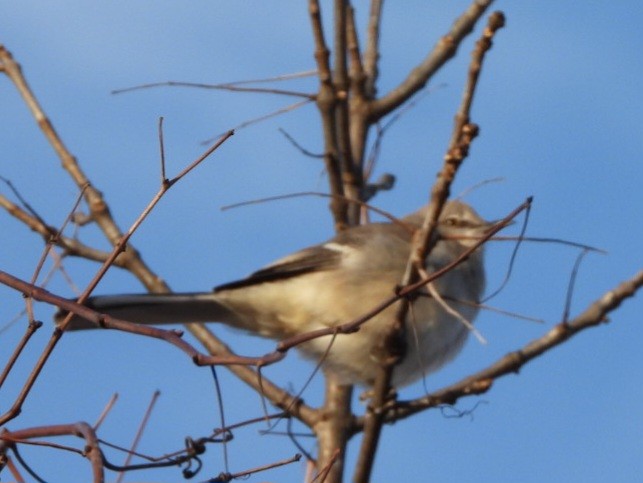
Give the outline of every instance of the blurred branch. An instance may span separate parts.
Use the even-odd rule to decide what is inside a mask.
[[[404,81],[398,86],[381,98],[371,102],[369,119],[373,122],[388,114],[402,104],[423,87],[438,69],[455,55],[458,47],[461,42],[473,29],[476,23],[494,0],[474,0],[468,9],[457,19],[449,32],[443,36],[421,64],[412,70]]]
[[[268,83],[278,82],[315,76],[317,74],[315,70],[306,71],[280,75],[266,78],[254,79],[213,84],[178,81],[172,81],[149,83],[126,88],[113,90],[111,94],[118,94],[158,87],[185,87],[206,89],[253,92],[277,94],[309,98],[307,99],[314,100],[314,94],[291,91],[263,88],[241,88],[240,86],[251,84]]]
[[[361,183],[361,158],[354,158],[353,153],[351,130],[354,124],[354,120],[349,109],[349,91],[351,84],[348,74],[347,65],[347,29],[353,27],[349,19],[351,10],[348,0],[334,0],[334,38],[333,53],[334,65],[332,89],[334,105],[332,109],[334,124],[334,137],[342,179],[344,194],[348,199],[360,199]],[[359,208],[350,203],[347,207],[348,213],[348,224],[352,226],[359,223]],[[352,48],[357,49],[356,44]]]
[[[115,95],[139,90],[143,90],[158,87],[185,87],[218,90],[222,90],[247,93],[261,93],[303,98],[309,100],[315,100],[315,95],[307,93],[301,92],[269,88],[247,87],[241,87],[232,83],[222,84],[210,84],[176,81],[168,81],[164,82],[160,82],[144,84],[131,87],[114,90],[111,93]]]
[[[366,77],[365,90],[366,98],[370,100],[376,98],[376,84],[379,73],[378,68],[379,56],[380,58],[379,49],[380,31],[382,11],[383,4],[383,0],[371,0],[367,32],[366,50],[364,56],[364,68]]]
[[[84,422],[78,422],[78,423],[37,427],[13,431],[5,431],[0,434],[0,453],[4,453],[16,444],[31,439],[41,437],[51,437],[68,435],[80,437],[85,440],[84,455],[91,463],[93,478],[93,483],[104,483],[104,474],[103,455],[98,445],[98,441],[95,433],[91,426]]]
[[[308,0],[309,11],[315,48],[314,55],[317,65],[317,70],[319,81],[319,91],[317,95],[317,105],[321,116],[324,144],[324,161],[329,180],[330,192],[332,196],[330,207],[334,220],[336,231],[341,230],[348,226],[347,209],[346,203],[342,201],[344,196],[344,188],[338,150],[336,142],[336,131],[335,106],[337,101],[329,62],[330,54],[324,35],[319,4],[318,0]]]
[[[154,407],[157,400],[160,395],[160,391],[156,390],[153,395],[146,411],[140,424],[136,434],[129,451],[128,452],[123,466],[127,467],[130,463],[134,453],[137,449],[139,443],[143,433],[146,427]],[[125,475],[125,471],[120,471],[117,477],[116,483],[121,483]]]
[[[268,113],[242,122],[233,128],[232,131],[237,131],[266,120],[289,112],[293,111],[310,103],[310,100],[305,100],[284,106]],[[216,139],[224,135],[224,133],[220,133],[214,137],[209,138],[201,142],[203,146],[209,144]]]
[[[0,206],[4,208],[9,214],[40,235],[46,240],[51,238],[57,233],[58,229],[50,225],[48,225],[42,220],[33,216],[0,194]],[[98,262],[104,262],[109,256],[109,252],[99,250],[84,244],[75,239],[59,235],[54,241],[55,245],[59,247],[64,251],[63,255],[78,257]],[[127,266],[124,256],[119,255],[112,265],[122,268],[126,268]]]

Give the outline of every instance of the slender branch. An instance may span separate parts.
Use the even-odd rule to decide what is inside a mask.
[[[31,320],[28,325],[23,336],[16,346],[5,366],[5,367],[0,375],[0,386],[1,388],[22,352],[31,338],[39,328],[43,326],[42,322]]]
[[[0,434],[0,440],[4,444],[14,444],[19,443],[23,440],[27,440],[39,437],[49,437],[71,435],[83,438],[85,442],[84,454],[90,461],[93,473],[93,483],[104,483],[104,473],[103,456],[98,444],[98,440],[94,431],[91,426],[84,422],[77,423],[36,427],[13,431],[8,431]]]
[[[468,80],[465,86],[461,103],[456,115],[451,139],[444,160],[443,166],[431,190],[431,197],[428,213],[419,236],[421,240],[415,247],[419,248],[414,252],[412,263],[416,266],[420,266],[426,258],[432,247],[430,242],[433,238],[433,234],[437,226],[437,221],[444,205],[450,194],[450,187],[460,166],[468,154],[472,140],[479,134],[477,125],[470,123],[470,111],[474,94],[478,84],[479,74],[484,56],[491,46],[491,39],[497,30],[504,25],[504,15],[499,12],[494,12],[489,18],[488,23],[472,54],[472,59],[470,64]]]
[[[427,276],[412,284],[413,278],[408,278],[408,284],[398,291],[398,296],[402,296],[402,301],[398,307],[394,322],[389,332],[382,337],[381,347],[378,347],[377,355],[381,365],[380,370],[376,376],[372,398],[367,412],[361,421],[364,432],[354,479],[356,483],[369,481],[381,432],[382,426],[385,421],[385,413],[384,408],[389,405],[388,397],[392,373],[395,365],[401,356],[399,337],[405,328],[403,324],[409,307],[407,296],[433,281],[454,268],[468,258],[471,254],[496,233],[510,224],[512,219],[531,205],[531,199],[529,199],[494,226],[488,233],[449,264]],[[388,307],[396,301],[391,298],[352,324],[358,324],[382,307]]]
[[[383,97],[373,102],[370,107],[370,120],[373,122],[386,115],[402,104],[423,87],[442,65],[455,56],[458,47],[462,41],[473,29],[476,23],[494,0],[474,0],[467,10],[457,19],[449,32],[441,38],[422,63],[412,70],[403,82]]]
[[[0,206],[4,208],[10,215],[20,221],[30,229],[40,235],[46,240],[53,236],[58,231],[55,227],[46,224],[41,220],[33,216],[0,194]],[[98,262],[104,262],[109,255],[109,252],[99,250],[84,244],[75,239],[60,235],[54,241],[55,245],[59,247],[63,250],[65,255],[83,258]],[[127,263],[124,256],[118,256],[112,265],[122,268],[127,268]]]
[[[365,172],[364,167],[365,159],[364,154],[369,126],[366,117],[368,103],[365,88],[366,75],[362,63],[354,11],[351,5],[346,8],[346,29],[347,47],[350,59],[350,95],[348,99],[348,105],[350,116],[348,126],[348,134],[350,143],[351,173],[346,179],[347,191],[351,199],[365,200]],[[359,223],[360,213],[358,205],[349,205],[350,217]]]
[[[455,149],[460,141],[461,134],[470,120],[470,113],[474,95],[482,67],[485,55],[492,48],[492,39],[496,32],[505,25],[505,18],[502,12],[496,11],[489,16],[488,22],[481,37],[477,42],[471,56],[466,87],[465,87],[459,111],[456,115],[454,128],[450,144],[450,149]]]
[[[372,0],[369,15],[367,31],[367,37],[366,48],[364,56],[364,68],[366,76],[365,93],[367,99],[374,99],[377,91],[376,87],[377,79],[379,74],[378,65],[380,56],[379,51],[380,30],[383,4],[385,0]]]
[[[153,395],[140,424],[131,446],[128,452],[123,466],[127,467],[130,463],[137,448],[144,431],[146,427],[156,402],[160,395],[160,391],[156,390]],[[116,480],[116,483],[121,483],[125,475],[125,471],[120,471]]]
[[[294,91],[270,88],[248,87],[242,87],[232,84],[209,84],[178,81],[167,81],[165,82],[160,82],[144,84],[132,87],[113,90],[111,94],[120,94],[140,90],[158,87],[186,87],[207,89],[216,90],[223,90],[235,92],[252,93],[261,93],[294,97],[298,97],[310,100],[314,100],[316,95],[307,93]]]
[[[335,105],[337,101],[329,61],[330,53],[325,40],[321,18],[321,12],[318,0],[309,0],[309,11],[315,47],[314,53],[320,85],[317,97],[317,104],[321,117],[324,142],[324,160],[329,180],[330,192],[332,196],[330,207],[337,231],[341,230],[348,226],[347,205],[343,202],[344,188],[336,138],[336,121],[334,113]]]
[[[274,117],[293,111],[310,103],[312,101],[306,100],[304,101],[299,101],[295,103],[284,106],[275,110],[251,119],[242,122],[233,128],[232,130],[236,132],[240,130]],[[220,134],[202,141],[201,144],[205,145],[209,144],[216,139],[222,136],[224,134]]]
[[[350,86],[347,68],[347,29],[350,24],[348,17],[349,8],[347,0],[334,0],[334,45],[333,49],[334,65],[334,81],[333,85],[335,98],[333,113],[334,119],[334,131],[345,196],[349,199],[360,199],[361,175],[361,159],[354,159],[351,144],[351,119],[349,119],[349,90]],[[359,224],[359,210],[356,205],[348,204],[348,224],[353,225]]]

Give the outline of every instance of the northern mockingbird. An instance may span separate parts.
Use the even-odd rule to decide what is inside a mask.
[[[246,278],[216,287],[213,291],[200,293],[108,295],[91,297],[86,305],[102,313],[141,324],[155,324],[197,322],[218,322],[262,336],[278,340],[322,328],[332,327],[356,319],[392,295],[401,281],[409,258],[413,234],[424,221],[426,206],[396,223],[375,223],[349,228],[327,242],[298,251],[269,265]],[[432,287],[413,297],[406,321],[406,354],[393,371],[393,386],[407,384],[439,368],[461,350],[469,330],[459,316],[472,322],[478,311],[477,305],[484,290],[483,250],[481,246],[462,263],[431,283]],[[362,325],[357,333],[337,336],[328,352],[331,336],[314,339],[297,347],[306,355],[318,362],[328,351],[323,363],[324,369],[335,373],[346,383],[372,384],[379,366],[373,351],[393,321],[398,302]],[[431,273],[447,265],[475,243],[494,224],[484,220],[468,205],[459,201],[450,201],[445,205],[436,230],[436,243],[425,263],[426,272]],[[70,325],[70,330],[96,327],[76,316]]]

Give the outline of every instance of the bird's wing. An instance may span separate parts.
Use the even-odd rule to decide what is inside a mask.
[[[364,267],[374,263],[383,264],[388,264],[387,257],[379,256],[380,260],[376,260],[371,251],[384,250],[385,255],[399,248],[400,244],[408,250],[408,241],[410,234],[402,228],[389,224],[377,223],[353,227],[341,232],[334,238],[325,243],[298,251],[275,262],[255,272],[246,278],[228,283],[215,287],[214,292],[238,288],[269,282],[282,280],[307,273],[329,270],[338,267],[343,264],[354,265],[350,263],[360,259],[366,258],[367,262]]]
[[[320,271],[329,269],[341,263],[342,253],[322,245],[307,248],[280,259],[273,263],[253,273],[246,278],[217,286],[214,290],[215,292],[223,290],[245,287],[258,284],[285,279],[306,273]]]

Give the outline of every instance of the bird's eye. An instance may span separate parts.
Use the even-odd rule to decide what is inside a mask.
[[[458,224],[458,220],[454,217],[449,217],[444,220],[444,224],[448,226],[455,226]]]

